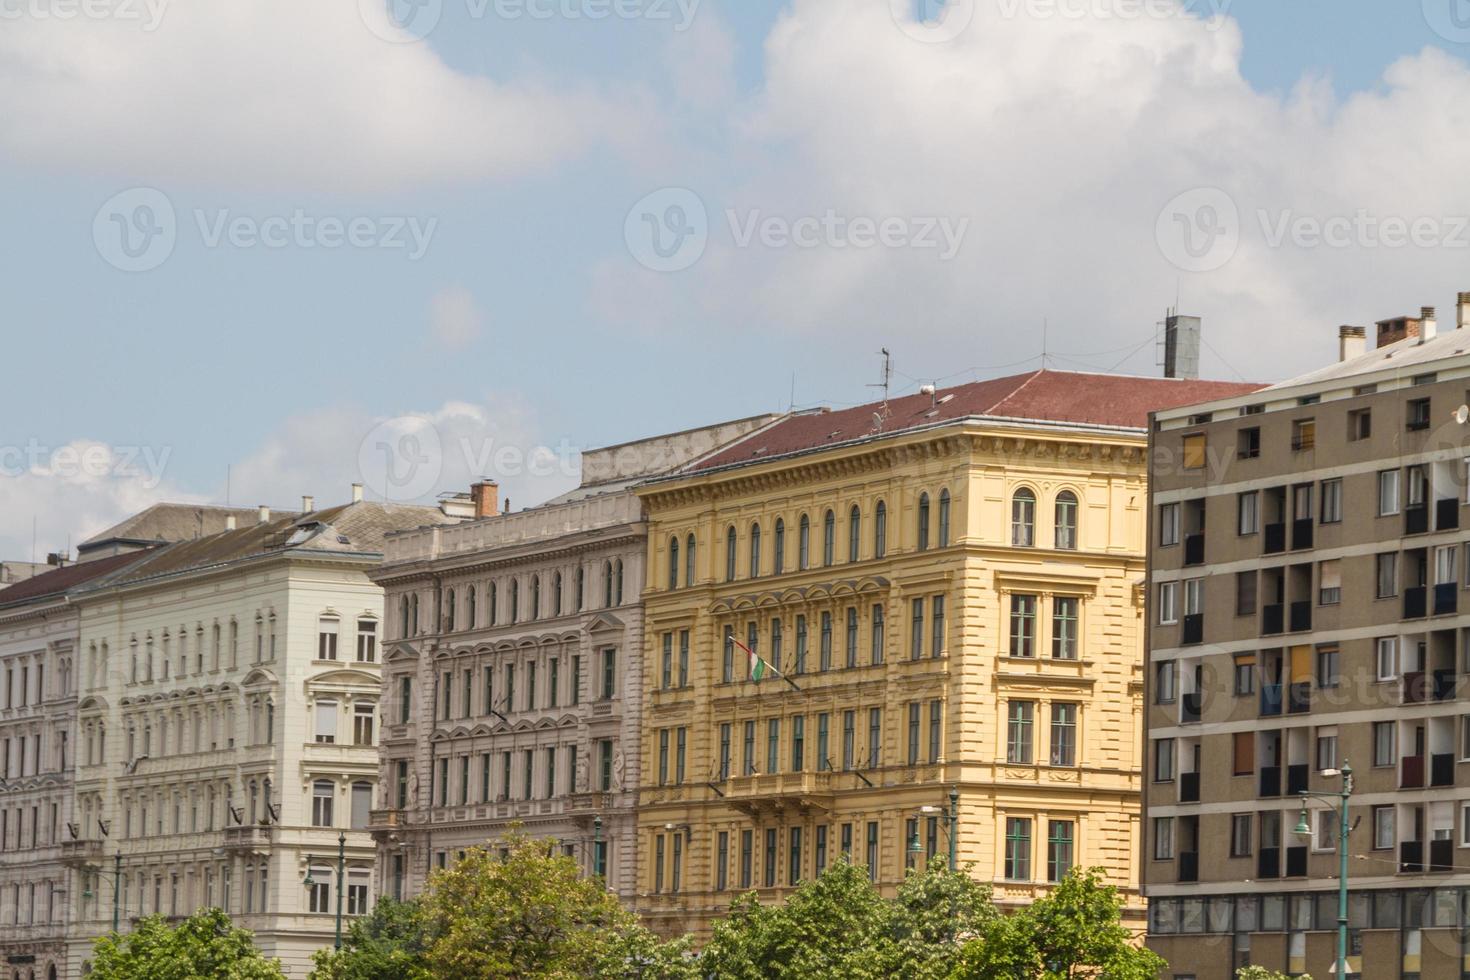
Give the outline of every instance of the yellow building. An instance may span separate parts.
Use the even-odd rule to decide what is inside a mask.
[[[735,896],[750,888],[775,901],[846,852],[891,895],[913,862],[948,853],[950,792],[957,792],[956,856],[994,884],[998,901],[1024,904],[1073,865],[1103,866],[1139,912],[1137,867],[1145,509],[1145,428],[1149,411],[1216,397],[1234,385],[1043,371],[845,410],[793,414],[675,475],[640,487],[650,526],[645,598],[645,703],[639,817],[638,907],[661,932],[704,932]],[[753,682],[746,647],[781,673]]]

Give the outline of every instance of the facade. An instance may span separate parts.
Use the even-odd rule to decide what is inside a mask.
[[[1101,865],[1141,913],[1134,858],[1138,844],[1146,419],[1149,410],[1240,390],[1240,386],[1043,371],[841,411],[800,413],[757,432],[725,451],[637,489],[649,515],[636,906],[660,932],[706,935],[712,919],[749,888],[774,902],[845,853],[891,895],[910,865],[949,850],[946,811],[952,790],[958,797],[957,858],[990,882],[1001,903],[1027,903],[1074,864]],[[755,681],[743,645],[785,676]]]
[[[30,980],[50,980],[67,975],[66,938],[72,910],[68,873],[61,858],[71,839],[76,705],[76,655],[80,619],[71,593],[91,582],[119,572],[140,557],[135,554],[40,572],[0,592],[0,773],[0,962]]]
[[[123,573],[73,594],[80,616],[75,672],[78,689],[74,822],[78,833],[64,844],[74,905],[66,975],[80,976],[92,939],[118,922],[124,931],[142,914],[182,918],[203,907],[220,906],[252,932],[265,954],[281,958],[289,976],[305,977],[311,952],[332,943],[338,908],[347,916],[364,914],[378,892],[373,876],[374,845],[366,829],[376,783],[382,592],[367,576],[379,560],[385,533],[452,520],[440,508],[364,503],[357,492],[348,505],[277,518],[261,507],[255,522],[152,551]],[[335,880],[340,840],[346,878]]]
[[[1470,666],[1470,557],[1467,473],[1470,370],[1465,324],[1470,294],[1461,294],[1458,329],[1438,332],[1433,311],[1379,323],[1377,349],[1364,353],[1367,330],[1342,328],[1340,363],[1261,391],[1157,414],[1150,506],[1150,670],[1148,675],[1145,876],[1150,907],[1149,944],[1170,962],[1173,977],[1224,980],[1246,963],[1321,977],[1333,975],[1338,913],[1338,817],[1332,806],[1351,766],[1348,917],[1350,974],[1371,978],[1459,978],[1470,965],[1465,923],[1470,916],[1470,691],[1462,681]]]
[[[386,709],[378,801],[372,819],[384,892],[399,898],[420,893],[432,871],[452,863],[463,851],[501,836],[516,825],[536,837],[554,840],[631,905],[634,897],[643,638],[641,594],[647,550],[642,509],[629,485],[697,458],[770,421],[761,417],[586,453],[582,487],[541,507],[500,514],[494,483],[477,484],[472,493],[479,519],[462,525],[393,535],[376,578],[386,590],[389,628],[382,694]]]

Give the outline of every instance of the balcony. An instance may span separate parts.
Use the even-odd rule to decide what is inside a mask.
[[[1198,863],[1199,855],[1197,851],[1188,851],[1179,853],[1178,882],[1198,882]]]
[[[1404,841],[1400,845],[1399,873],[1420,873],[1424,870],[1423,859],[1423,841]]]
[[[1182,645],[1193,645],[1201,643],[1203,639],[1203,614],[1186,614],[1183,618],[1183,624],[1181,641]]]
[[[1181,699],[1181,723],[1194,723],[1200,721],[1202,714],[1202,693],[1195,691],[1183,695]]]
[[[1284,605],[1277,603],[1262,606],[1262,635],[1275,635],[1283,632],[1283,623]]]
[[[1260,694],[1260,717],[1279,716],[1282,712],[1282,686],[1278,684],[1262,684]]]
[[[1185,567],[1202,565],[1205,561],[1205,536],[1202,531],[1185,535],[1184,540],[1184,563]]]
[[[1458,676],[1456,671],[1452,669],[1441,669],[1433,672],[1433,696],[1435,700],[1440,701],[1452,700],[1457,698]]]
[[[1261,847],[1258,852],[1257,869],[1257,877],[1261,879],[1274,879],[1280,877],[1280,849],[1276,847]]]
[[[1431,872],[1448,872],[1454,870],[1454,840],[1447,839],[1441,840],[1430,840],[1429,851],[1429,865],[1427,870]]]
[[[1287,788],[1286,795],[1293,796],[1302,793],[1307,792],[1310,766],[1306,764],[1295,764],[1287,767]]]
[[[1422,789],[1425,785],[1425,758],[1421,756],[1402,757],[1400,773],[1400,789]]]
[[[1424,618],[1426,614],[1426,589],[1423,585],[1404,589],[1402,619],[1411,619]]]
[[[1296,601],[1289,604],[1290,632],[1302,632],[1312,630],[1312,607],[1310,601]]]
[[[1196,803],[1200,801],[1200,772],[1191,772],[1181,773],[1179,781],[1179,803]]]
[[[1443,753],[1430,756],[1430,786],[1435,787],[1446,787],[1455,785],[1455,759],[1453,753]]]
[[[1264,766],[1259,769],[1258,786],[1258,797],[1276,797],[1281,795],[1281,768],[1277,766]]]
[[[1287,710],[1289,714],[1310,713],[1312,706],[1312,688],[1309,682],[1290,684],[1287,690]]]
[[[615,800],[611,793],[597,792],[572,793],[568,798],[566,809],[568,813],[579,812],[594,812],[609,809],[614,805]]]
[[[273,826],[257,824],[249,824],[241,826],[226,827],[224,831],[224,848],[228,850],[251,852],[264,852],[271,847]]]
[[[1292,550],[1304,550],[1313,548],[1314,526],[1313,518],[1295,519],[1292,523],[1291,544]]]
[[[1451,582],[1435,584],[1433,594],[1433,616],[1456,614],[1458,605],[1458,584]]]
[[[104,859],[103,840],[66,840],[61,842],[61,859],[63,864],[68,867],[75,868],[100,865]]]
[[[804,812],[812,808],[829,812],[832,807],[833,780],[837,773],[825,771],[821,772],[799,772],[732,776],[725,786],[725,803],[751,816],[796,810]]]
[[[1263,553],[1268,554],[1283,553],[1286,549],[1286,523],[1265,524],[1263,531]]]
[[[374,829],[393,830],[406,826],[408,822],[407,815],[402,809],[387,809],[383,810],[369,810],[369,826]]]
[[[1405,523],[1405,535],[1426,533],[1429,529],[1429,514],[1428,507],[1421,503],[1406,506],[1404,513]]]
[[[1286,848],[1286,864],[1285,877],[1306,877],[1308,866],[1308,846],[1294,846]]]
[[[1459,529],[1460,502],[1454,498],[1437,500],[1436,507],[1436,529],[1441,531],[1446,530]]]
[[[1402,680],[1403,686],[1401,704],[1418,704],[1426,702],[1428,698],[1428,687],[1425,674],[1421,672],[1409,672],[1404,674]]]

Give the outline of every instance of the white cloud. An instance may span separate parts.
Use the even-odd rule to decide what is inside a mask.
[[[1236,23],[1188,16],[1045,16],[1046,11],[1162,10],[1161,4],[979,2],[969,29],[947,43],[922,43],[895,25],[888,1],[795,0],[767,36],[764,84],[747,111],[730,124],[728,155],[740,168],[724,179],[691,172],[683,182],[703,194],[710,213],[710,241],[704,257],[689,271],[651,278],[642,310],[674,310],[665,323],[776,324],[822,336],[883,337],[929,367],[1000,365],[1040,353],[1042,318],[1049,320],[1052,352],[1088,353],[1140,344],[1130,369],[1153,371],[1148,334],[1177,293],[1188,311],[1205,315],[1206,342],[1247,376],[1271,378],[1335,357],[1335,327],[1450,302],[1456,289],[1469,287],[1470,231],[1446,247],[1395,247],[1369,241],[1342,247],[1271,243],[1265,231],[1286,218],[1325,222],[1335,218],[1428,219],[1443,237],[1454,237],[1459,216],[1470,216],[1470,187],[1457,171],[1470,146],[1470,69],[1433,47],[1390,66],[1380,87],[1337,101],[1319,80],[1307,79],[1286,97],[1258,93],[1240,74],[1242,39]],[[971,221],[959,255],[944,263],[933,249],[736,246],[726,211],[790,220],[827,213],[864,218],[947,216]],[[1179,245],[1156,237],[1161,210],[1178,194],[1201,188],[1222,188],[1239,211],[1238,248],[1217,269],[1190,273],[1169,260]],[[628,308],[619,277],[603,266],[592,282],[591,307],[606,313]],[[1206,370],[1228,376],[1230,368],[1206,351]],[[1123,355],[1113,354],[1088,362],[1106,368]]]
[[[172,3],[164,7],[155,30],[134,19],[59,19],[23,15],[6,18],[0,31],[0,151],[30,165],[87,171],[99,167],[141,182],[208,182],[269,188],[355,190],[419,186],[427,182],[487,180],[536,173],[628,123],[603,97],[526,79],[498,82],[453,71],[427,43],[388,43],[364,23],[378,9],[370,2],[297,3],[292,0],[251,0],[245,3]]]
[[[432,339],[437,345],[452,350],[461,350],[480,338],[483,328],[484,317],[478,306],[472,293],[464,286],[451,286],[437,292],[430,300],[430,331]]]

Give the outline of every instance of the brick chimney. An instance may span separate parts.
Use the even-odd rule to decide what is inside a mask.
[[[1339,362],[1346,361],[1359,356],[1366,352],[1366,329],[1361,326],[1342,325],[1339,329]]]
[[[481,480],[471,486],[471,495],[476,520],[499,515],[498,483],[491,480]]]
[[[1380,349],[1384,347],[1411,337],[1419,338],[1421,330],[1421,323],[1419,319],[1406,316],[1376,322],[1376,347]]]

